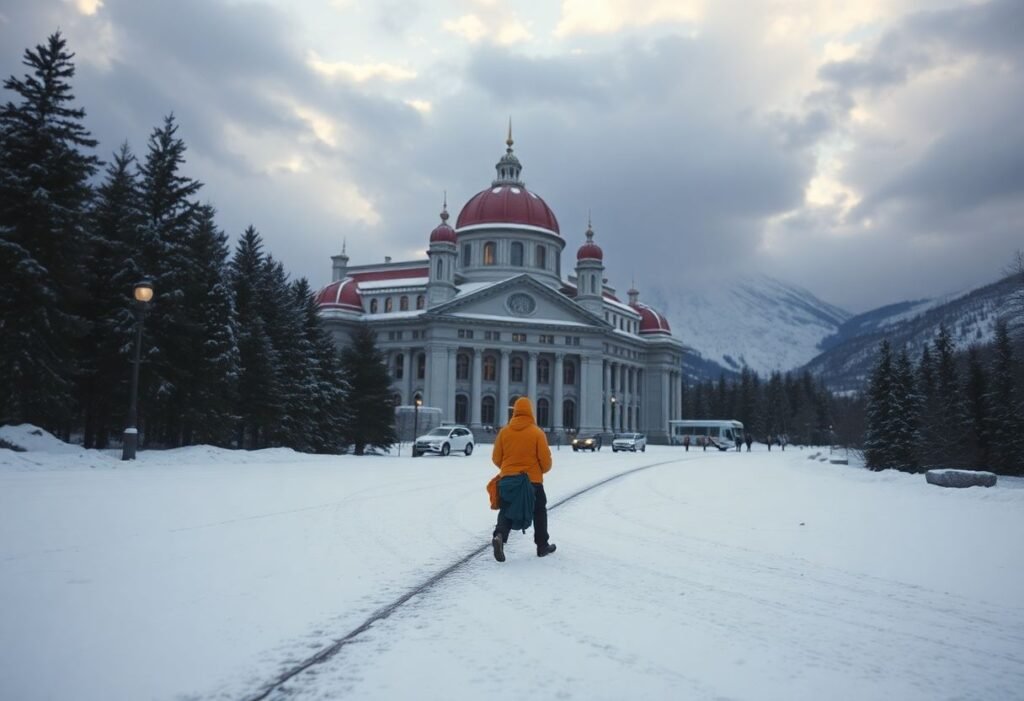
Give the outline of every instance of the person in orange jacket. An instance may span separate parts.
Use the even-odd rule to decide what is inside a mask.
[[[551,469],[552,458],[545,434],[536,424],[530,400],[526,397],[520,397],[514,403],[512,420],[501,429],[496,438],[492,453],[492,462],[500,471],[497,477],[501,478],[525,472],[535,489],[535,504],[533,520],[534,537],[538,558],[555,552],[556,546],[548,541],[546,497],[543,485],[543,475]],[[495,559],[501,563],[505,560],[503,549],[512,528],[499,509],[495,530],[492,535],[492,545]]]

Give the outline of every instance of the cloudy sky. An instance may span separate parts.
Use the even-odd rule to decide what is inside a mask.
[[[21,53],[59,28],[77,55],[76,95],[105,159],[125,139],[142,156],[149,132],[173,111],[188,147],[186,173],[205,182],[204,197],[218,208],[220,224],[234,237],[251,222],[292,274],[323,285],[344,238],[353,264],[422,256],[446,190],[452,213],[493,178],[510,116],[524,181],[556,211],[567,246],[563,265],[570,268],[590,211],[612,285],[690,289],[757,271],[806,287],[825,300],[857,312],[894,301],[956,291],[995,280],[1024,240],[1024,2],[935,0],[743,0],[572,0],[552,1],[427,0],[0,0],[0,75],[22,74]]]

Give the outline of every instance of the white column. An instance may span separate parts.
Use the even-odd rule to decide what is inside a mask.
[[[670,375],[671,371],[663,371],[661,374],[661,382],[662,386],[661,397],[661,426],[658,427],[660,431],[668,431],[668,418],[670,415],[670,405],[669,393],[671,385]]]
[[[499,378],[499,395],[496,409],[495,426],[502,427],[508,423],[509,415],[508,409],[509,397],[509,360],[510,354],[508,350],[502,350],[500,355]]]
[[[562,353],[555,353],[554,378],[553,406],[552,410],[555,412],[552,418],[552,425],[556,431],[564,428],[562,420],[563,416],[564,390],[563,381],[564,362],[564,357]]]
[[[482,349],[475,348],[473,354],[471,384],[471,428],[477,430],[481,425],[482,378]]]
[[[424,349],[425,359],[425,374],[423,382],[424,390],[423,395],[424,406],[437,406],[436,401],[432,393],[432,377],[434,368],[432,363],[433,347],[427,345]]]
[[[446,412],[449,421],[455,421],[456,367],[457,354],[458,348],[448,348],[448,380],[447,387]]]
[[[528,353],[527,376],[527,395],[534,407],[535,414],[536,413],[537,393],[537,375],[538,353],[532,351]]]
[[[413,355],[413,350],[411,347],[404,350],[403,367],[403,373],[405,388],[405,400],[408,406],[414,404],[413,397],[414,378],[413,377],[414,370]]]

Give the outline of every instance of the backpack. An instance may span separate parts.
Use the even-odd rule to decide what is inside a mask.
[[[498,489],[502,516],[510,523],[511,530],[521,530],[526,531],[532,524],[535,505],[535,490],[526,473],[520,473],[515,475],[503,477],[498,484]]]

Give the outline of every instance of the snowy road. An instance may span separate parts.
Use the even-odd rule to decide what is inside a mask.
[[[1024,685],[1024,555],[1016,537],[1024,526],[1024,490],[1011,483],[989,490],[942,490],[925,484],[921,476],[878,474],[806,460],[808,452],[721,454],[653,447],[643,455],[557,453],[548,486],[550,503],[608,477],[643,465],[673,461],[607,483],[551,511],[551,532],[560,550],[550,558],[536,559],[529,535],[513,534],[506,564],[493,562],[489,549],[370,627],[328,659],[276,688],[267,698],[310,699],[642,698],[773,699],[1014,699]],[[0,645],[0,697],[16,699],[241,699],[253,696],[281,673],[331,644],[427,579],[486,544],[492,521],[482,486],[492,472],[483,449],[470,458],[322,458],[277,451],[248,454],[195,448],[145,456],[131,469],[98,454],[0,453]]]

